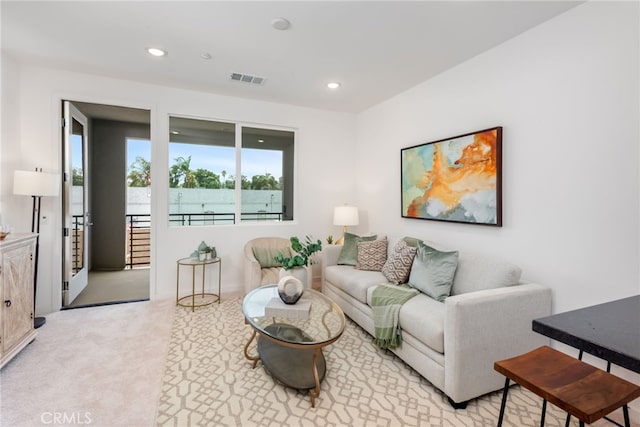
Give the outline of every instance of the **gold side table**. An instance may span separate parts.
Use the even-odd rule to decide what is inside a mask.
[[[212,304],[216,302],[221,303],[221,273],[222,265],[221,258],[217,257],[212,259],[201,260],[190,258],[182,258],[177,261],[176,297],[176,304],[183,307],[190,307],[194,311],[196,307],[200,307]],[[218,293],[205,293],[205,274],[207,265],[213,264],[218,264]],[[191,294],[181,297],[179,296],[180,288],[180,275],[181,267],[188,267],[190,266],[192,270],[192,285]],[[201,291],[196,294],[196,269],[199,265],[202,270],[202,282]]]

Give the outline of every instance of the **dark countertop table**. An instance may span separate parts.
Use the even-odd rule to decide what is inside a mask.
[[[532,329],[536,332],[619,366],[635,372],[640,373],[640,295],[557,314],[542,318],[533,320]]]

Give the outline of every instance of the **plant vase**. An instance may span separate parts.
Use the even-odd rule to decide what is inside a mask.
[[[283,268],[280,269],[279,276],[280,279],[287,276],[292,276],[296,278],[302,282],[304,288],[306,288],[308,283],[307,281],[308,277],[308,271],[307,267],[296,267],[288,270],[286,270]]]

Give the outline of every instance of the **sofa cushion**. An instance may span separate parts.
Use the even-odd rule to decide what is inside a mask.
[[[521,276],[521,269],[514,265],[504,261],[486,256],[470,254],[462,252],[459,256],[458,260],[458,264],[451,291],[451,295],[455,295],[482,290],[510,286],[518,284]]]
[[[383,283],[387,283],[381,272],[375,271],[358,270],[351,266],[340,265],[336,266],[328,266],[325,270],[325,280],[331,283],[336,287],[364,304],[367,304],[367,289],[373,286]]]
[[[410,334],[418,340],[440,354],[444,354],[444,329],[445,307],[444,303],[435,300],[423,294],[418,294],[402,305],[399,316],[399,321],[402,332]],[[367,304],[371,307],[371,299],[374,285],[367,290]]]
[[[399,240],[393,249],[389,251],[389,255],[381,271],[389,282],[396,284],[406,283],[409,275],[416,252],[416,248],[409,245],[403,240]]]
[[[441,302],[450,295],[452,285],[458,262],[458,251],[448,252],[439,251],[419,241],[417,252],[412,265],[408,284],[434,299]]]
[[[357,241],[357,262],[355,268],[360,270],[381,271],[387,259],[387,240],[385,239],[370,241]]]
[[[291,257],[291,252],[289,247],[276,248],[262,247],[253,247],[252,250],[255,258],[258,262],[262,268],[281,267],[282,263],[277,262],[275,259],[276,256],[281,253],[286,257]]]
[[[362,237],[352,233],[344,232],[344,243],[337,262],[340,265],[350,265],[355,266],[357,262],[357,241],[371,241],[376,240],[377,236],[375,235]]]

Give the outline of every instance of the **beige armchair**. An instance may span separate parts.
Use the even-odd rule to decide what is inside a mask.
[[[244,256],[245,260],[244,271],[244,283],[245,293],[265,284],[274,284],[279,282],[279,272],[281,267],[276,265],[275,261],[270,265],[264,262],[264,259],[271,259],[278,254],[280,250],[286,251],[285,255],[290,254],[290,242],[287,238],[273,237],[262,237],[253,239],[247,242],[244,247]],[[259,257],[254,253],[254,248],[261,253]],[[258,261],[258,258],[263,258],[264,267]]]

